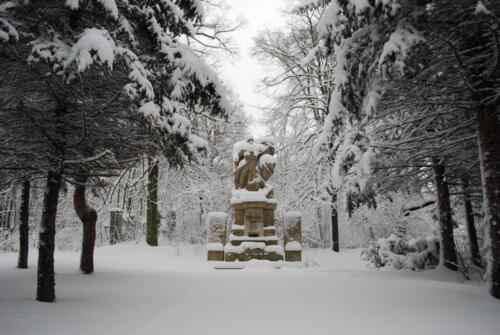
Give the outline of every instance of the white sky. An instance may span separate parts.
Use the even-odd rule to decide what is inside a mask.
[[[270,28],[277,27],[285,23],[280,10],[284,8],[287,0],[227,0],[227,4],[231,6],[231,10],[227,13],[227,17],[231,20],[235,20],[239,17],[243,17],[246,21],[245,27],[232,34],[235,43],[240,52],[239,58],[233,60],[229,60],[223,67],[222,77],[236,92],[244,105],[244,111],[254,121],[250,127],[250,132],[252,136],[257,137],[264,135],[264,129],[258,123],[261,117],[261,113],[257,107],[266,105],[267,100],[265,96],[257,92],[257,86],[260,80],[265,76],[266,72],[265,67],[260,64],[257,59],[251,57],[251,50],[253,46],[253,37],[260,31],[265,28]]]

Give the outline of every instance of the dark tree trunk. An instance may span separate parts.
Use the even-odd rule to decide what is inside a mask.
[[[500,299],[500,122],[496,113],[496,107],[493,105],[484,107],[478,112],[479,126],[479,140],[482,180],[483,178],[483,192],[486,222],[489,231],[490,247],[490,257],[488,267],[489,279],[491,286],[490,291],[493,296]]]
[[[86,184],[87,178],[80,178],[75,180],[76,182],[74,194],[74,208],[83,225],[82,248],[81,252],[80,267],[81,271],[87,274],[94,272],[94,250],[96,235],[96,229],[97,215],[96,211],[87,204],[85,195],[86,191]]]
[[[30,197],[30,181],[28,180],[23,182],[22,187],[21,199],[20,214],[19,237],[19,252],[18,263],[17,268],[24,269],[28,268],[29,239],[29,229]]]
[[[441,243],[442,264],[449,269],[457,271],[458,267],[453,234],[453,226],[450,203],[450,198],[448,184],[445,178],[445,167],[436,160],[434,160],[434,167],[433,165],[434,172],[439,218],[440,223]]]
[[[317,205],[316,208],[316,218],[318,226],[318,228],[320,243],[318,246],[322,246],[320,247],[325,248],[327,247],[328,240],[327,242],[327,236],[325,236],[325,234],[321,218],[321,209],[319,205]]]
[[[470,248],[471,255],[473,263],[474,264],[480,267],[482,267],[476,229],[474,223],[474,218],[473,214],[472,205],[469,192],[469,183],[468,179],[464,178],[463,181],[464,203],[465,218],[467,231],[468,233]]]
[[[337,196],[334,192],[332,195],[331,214],[331,234],[332,246],[332,250],[336,252],[339,252],[339,240],[338,219],[337,200]]]
[[[53,302],[55,299],[54,262],[54,248],[55,226],[59,194],[61,183],[61,173],[52,171],[48,173],[46,187],[43,204],[43,209],[40,228],[39,239],[38,274],[37,275],[37,300],[45,302]]]
[[[0,227],[3,228],[8,228],[6,222],[6,215],[3,213],[7,212],[7,208],[5,203],[4,201],[0,201]]]
[[[159,173],[158,160],[149,160],[148,186],[147,209],[147,226],[146,241],[148,245],[153,246],[158,246],[158,227],[159,223],[158,206],[158,175]]]

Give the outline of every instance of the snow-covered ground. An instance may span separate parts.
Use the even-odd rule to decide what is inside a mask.
[[[16,255],[12,253],[0,254],[0,335],[30,334],[72,335],[81,334],[149,334],[196,335],[253,334],[320,335],[412,334],[495,335],[500,334],[500,301],[491,298],[483,284],[460,281],[460,275],[444,270],[420,272],[381,270],[365,267],[359,259],[359,250],[350,250],[335,254],[326,250],[305,252],[306,268],[285,268],[254,267],[241,270],[214,270],[204,259],[204,249],[183,246],[178,256],[175,249],[170,247],[151,248],[144,245],[120,245],[96,249],[96,274],[85,275],[78,272],[78,254],[56,252],[57,303],[50,304],[34,301],[35,287],[36,255],[31,254],[29,271],[15,269]]]

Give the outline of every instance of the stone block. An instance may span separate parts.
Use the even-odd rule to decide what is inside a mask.
[[[210,261],[224,261],[224,251],[213,251],[209,250],[208,253],[207,260]]]
[[[264,220],[263,209],[261,208],[246,208],[244,216],[244,236],[250,236],[257,237],[263,235]]]
[[[301,256],[302,252],[300,251],[285,251],[285,261],[290,262],[301,262],[302,260]]]
[[[233,253],[229,252],[225,254],[225,261],[230,262],[238,261],[243,262],[249,261],[253,259],[264,260],[274,261],[278,261],[283,260],[283,256],[279,253],[275,252],[267,252],[260,249],[251,249],[245,251],[241,253]]]
[[[275,236],[276,232],[276,231],[275,227],[265,227],[264,230],[264,237]]]
[[[264,214],[264,227],[267,227],[274,226],[275,222],[274,217],[274,209],[270,208],[265,208],[264,211],[263,216]]]
[[[240,237],[244,236],[244,230],[233,230],[232,233],[234,235]]]
[[[285,235],[284,238],[285,246],[289,242],[296,241],[302,244],[301,221],[301,214],[297,212],[288,212],[284,214]]]
[[[224,245],[226,242],[226,235],[227,217],[227,213],[217,212],[208,213],[207,220],[207,237],[208,243],[214,243],[219,242]]]
[[[235,203],[232,205],[234,212],[235,225],[244,225],[244,235],[253,237],[264,236],[263,228],[267,226],[274,226],[274,211],[276,207],[276,203],[261,202],[255,201],[253,202],[243,202]]]
[[[234,210],[235,214],[235,222],[233,222],[237,225],[244,225],[244,216],[245,212],[243,208],[239,208]]]
[[[224,261],[224,254],[223,247],[226,243],[227,214],[220,212],[210,212],[207,217],[207,247],[208,251],[207,260],[210,261]]]
[[[285,255],[285,260],[292,262],[301,262],[302,246],[301,219],[301,214],[298,212],[288,212],[284,214],[284,221],[285,231],[284,235]]]

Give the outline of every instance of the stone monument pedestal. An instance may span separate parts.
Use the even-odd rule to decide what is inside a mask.
[[[232,206],[234,213],[234,220],[229,237],[229,241],[224,248],[225,261],[247,261],[253,259],[276,261],[283,260],[284,254],[283,248],[278,245],[278,239],[274,222],[274,212],[277,206],[273,198],[266,201],[251,201],[247,202],[243,201],[233,201]]]
[[[266,228],[274,227],[274,212],[277,206],[277,204],[271,201],[264,201],[262,202],[247,202],[233,203],[232,206],[235,216],[234,224],[241,226],[244,236],[255,237],[274,236],[274,233],[270,235],[266,235]]]

